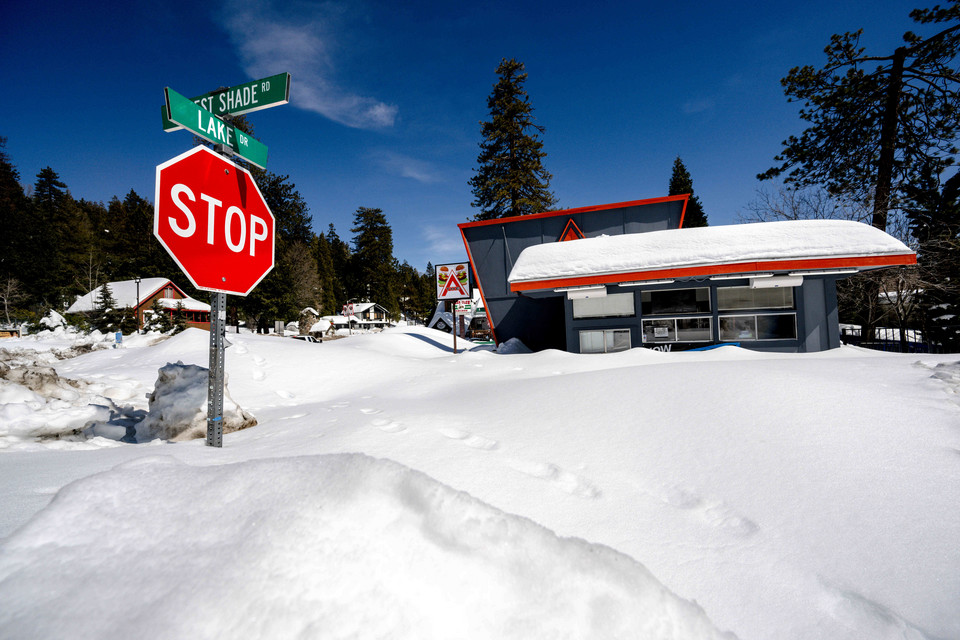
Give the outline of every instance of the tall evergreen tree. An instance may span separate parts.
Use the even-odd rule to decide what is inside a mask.
[[[330,247],[330,253],[334,276],[334,287],[336,299],[335,308],[338,314],[347,300],[358,295],[357,286],[353,283],[357,280],[353,275],[352,257],[349,245],[340,238],[333,223],[330,223],[326,234]]]
[[[13,279],[20,283],[22,289],[25,284],[23,273],[30,259],[26,241],[24,223],[29,214],[30,203],[20,183],[20,176],[5,150],[7,138],[0,135],[0,227],[3,231],[0,235],[0,283]]]
[[[35,184],[31,212],[23,221],[27,231],[28,247],[31,258],[26,265],[24,277],[27,286],[42,304],[61,308],[61,284],[70,277],[65,274],[64,259],[65,245],[72,232],[67,221],[75,219],[74,204],[66,185],[52,168],[46,167],[38,173]]]
[[[909,15],[917,24],[952,23],[949,27],[926,39],[908,31],[903,36],[904,44],[889,55],[871,57],[859,44],[862,30],[834,35],[826,48],[827,62],[820,70],[809,65],[793,68],[781,82],[789,99],[804,103],[799,116],[811,125],[799,136],[788,137],[782,152],[774,160],[780,164],[757,176],[765,180],[787,172],[786,182],[802,187],[821,184],[835,194],[842,194],[852,199],[873,201],[872,225],[885,231],[889,212],[902,200],[904,187],[930,166],[938,173],[954,163],[956,137],[960,127],[960,74],[955,63],[960,46],[960,0],[950,0],[947,6],[913,10]]]
[[[311,218],[307,204],[289,178],[262,171],[252,172],[262,194],[276,221],[275,246],[276,250],[275,267],[240,304],[245,315],[256,323],[258,329],[267,330],[275,320],[298,318],[303,307],[317,305],[316,294],[318,287],[316,258],[310,247],[312,241]]]
[[[681,158],[677,156],[673,165],[672,173],[668,187],[668,196],[689,194],[690,196],[687,203],[683,223],[684,228],[708,226],[708,222],[699,199],[694,193],[693,181]]]
[[[523,64],[514,59],[503,59],[496,71],[499,77],[487,102],[491,120],[481,123],[482,142],[475,175],[469,181],[475,199],[471,205],[480,209],[473,219],[482,220],[539,213],[555,205],[557,200],[549,188],[551,174],[544,168],[543,159],[546,155],[540,137],[545,129],[534,122],[533,109],[523,85],[527,78]]]
[[[931,171],[920,181],[908,187],[907,192],[910,201],[906,208],[911,230],[918,243],[919,284],[911,294],[920,296],[921,319],[928,344],[937,345],[943,352],[960,352],[960,173],[956,173],[941,185],[937,175]]]
[[[378,303],[388,309],[392,314],[397,315],[399,310],[396,269],[394,265],[392,231],[381,209],[375,208],[359,207],[355,213],[354,224],[351,231],[355,234],[353,240],[354,249],[352,260],[355,267],[356,283],[360,289],[357,295]]]
[[[319,305],[317,309],[321,315],[330,315],[339,313],[340,309],[337,305],[337,284],[337,276],[334,270],[330,244],[322,233],[314,237],[313,242],[314,253],[317,266],[317,275],[319,286]]]

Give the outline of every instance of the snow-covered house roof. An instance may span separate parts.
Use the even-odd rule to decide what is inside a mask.
[[[168,286],[172,286],[185,297],[181,299],[171,299],[163,298],[159,299],[161,306],[175,308],[178,302],[182,303],[184,309],[191,311],[210,311],[210,305],[186,296],[176,285],[166,278],[142,278],[139,283],[139,303],[142,305],[159,291]],[[138,289],[136,280],[128,280],[106,283],[118,308],[136,308],[138,303]],[[79,298],[68,308],[67,313],[82,313],[96,310],[103,284]]]
[[[605,284],[632,281],[640,282],[660,279],[769,272],[813,272],[828,270],[858,270],[898,265],[916,264],[916,254],[900,241],[880,230],[859,222],[836,220],[799,220],[668,230],[589,238],[529,246],[520,253],[508,278],[512,291],[531,291],[559,287]]]

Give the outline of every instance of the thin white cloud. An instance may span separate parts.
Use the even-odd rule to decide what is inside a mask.
[[[427,249],[429,255],[440,256],[458,256],[465,253],[462,237],[457,229],[455,225],[424,225],[422,228],[422,233],[427,245]]]
[[[285,5],[283,13],[268,2],[253,2],[246,0],[226,0],[220,15],[221,22],[242,59],[245,71],[254,79],[288,71],[292,77],[290,105],[318,113],[345,126],[363,129],[392,127],[397,115],[397,107],[372,98],[355,94],[338,86],[335,80],[335,62],[330,53],[332,8],[337,8],[333,3],[293,3]]]
[[[715,104],[714,100],[711,98],[701,98],[687,101],[682,105],[682,109],[685,114],[693,114],[707,111],[713,108]]]
[[[411,179],[421,183],[428,184],[441,182],[442,178],[439,172],[433,164],[391,151],[381,150],[372,154],[373,160],[389,173],[398,176]]]

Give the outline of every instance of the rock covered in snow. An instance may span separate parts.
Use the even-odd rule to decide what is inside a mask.
[[[138,437],[158,437],[169,440],[185,440],[204,437],[206,433],[209,369],[195,365],[185,365],[181,361],[169,363],[159,369],[154,391],[149,396],[148,415],[138,427]],[[229,395],[224,381],[223,433],[229,433],[257,425],[256,418],[238,406]]]

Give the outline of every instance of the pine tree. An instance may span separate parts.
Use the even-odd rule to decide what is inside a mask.
[[[173,333],[176,334],[185,330],[188,326],[185,308],[182,303],[178,299],[173,315]]]
[[[317,275],[320,289],[319,294],[319,305],[317,309],[321,315],[330,315],[339,313],[336,296],[337,284],[337,278],[333,266],[330,243],[322,233],[314,237],[313,243],[315,258],[317,266]]]
[[[930,166],[937,174],[954,163],[956,137],[960,129],[960,73],[954,63],[960,47],[960,2],[951,0],[947,6],[913,10],[909,16],[919,24],[951,22],[955,25],[925,39],[909,31],[903,35],[904,44],[887,56],[868,56],[859,44],[862,30],[832,36],[830,45],[825,48],[828,63],[819,70],[809,65],[792,69],[781,82],[789,99],[803,102],[800,117],[811,125],[798,137],[792,136],[783,142],[784,149],[775,159],[779,164],[757,177],[763,180],[787,173],[786,182],[801,187],[823,185],[833,194],[840,194],[854,200],[873,201],[872,225],[886,231],[889,212],[901,202],[904,188]]]
[[[689,194],[690,196],[687,203],[683,221],[683,228],[702,227],[708,226],[707,216],[703,211],[699,198],[694,194],[693,181],[681,158],[677,156],[674,163],[672,173],[668,187],[668,196]]]
[[[163,333],[169,332],[174,328],[170,312],[160,304],[160,299],[158,298],[153,301],[150,311],[151,311],[149,318],[145,323],[144,329],[156,331]]]
[[[259,330],[268,330],[274,321],[299,317],[300,311],[305,307],[317,304],[315,297],[319,286],[316,278],[317,268],[315,256],[310,247],[313,237],[311,227],[312,221],[307,204],[289,178],[263,171],[252,172],[263,197],[276,220],[275,246],[275,267],[239,305],[246,317],[254,320]]]
[[[23,271],[26,267],[25,263],[30,262],[24,235],[24,221],[29,212],[30,203],[21,186],[19,172],[11,162],[5,150],[7,138],[0,135],[0,230],[0,279],[5,282],[12,279],[20,283],[25,295]]]
[[[912,232],[919,244],[918,252],[919,280],[917,291],[909,293],[918,295],[926,341],[944,352],[960,352],[960,174],[955,174],[940,185],[939,176],[932,172],[906,189],[910,202],[906,209]]]
[[[27,247],[23,248],[29,251],[30,258],[25,265],[24,280],[27,287],[42,304],[59,307],[61,302],[59,287],[64,278],[63,249],[70,232],[65,225],[65,221],[72,216],[68,209],[72,203],[67,187],[52,168],[46,167],[37,174],[31,211],[23,220],[27,234]]]
[[[548,188],[552,175],[543,167],[544,150],[539,135],[544,134],[544,128],[534,123],[533,108],[523,87],[527,77],[523,64],[513,59],[503,59],[496,71],[499,77],[487,102],[491,118],[489,122],[481,122],[483,139],[475,175],[469,181],[475,199],[471,205],[480,209],[473,219],[481,220],[538,213],[548,209],[558,202]]]
[[[355,235],[353,239],[354,251],[351,259],[355,268],[356,283],[360,289],[357,293],[358,297],[367,298],[382,305],[396,316],[399,310],[396,282],[397,278],[393,250],[392,231],[381,209],[375,208],[359,207],[355,213],[353,226],[351,230]]]

